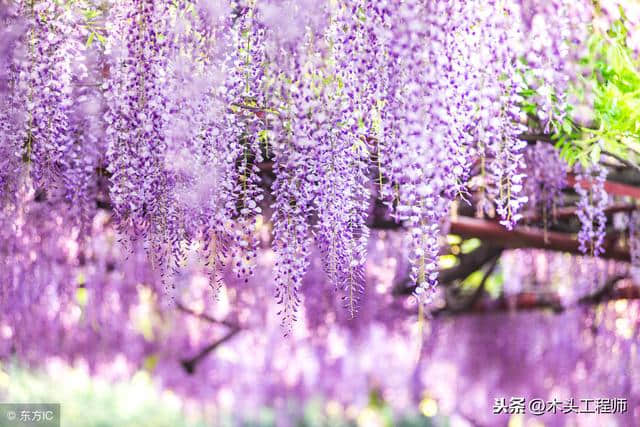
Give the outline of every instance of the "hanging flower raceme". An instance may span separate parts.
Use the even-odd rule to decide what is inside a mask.
[[[11,80],[14,80],[13,74],[14,70],[14,61],[15,55],[19,53],[22,43],[21,43],[26,27],[26,23],[24,17],[19,14],[19,9],[17,4],[3,0],[0,4],[0,37],[3,41],[0,51],[0,94],[5,94],[10,91]]]
[[[521,196],[523,175],[522,151],[525,145],[518,137],[524,128],[518,124],[518,92],[521,86],[515,61],[520,34],[510,18],[516,11],[501,2],[485,4],[471,4],[463,2],[435,2],[424,5],[414,2],[388,5],[391,37],[388,42],[390,56],[403,67],[397,71],[390,67],[387,104],[392,114],[385,117],[385,138],[397,138],[382,152],[391,186],[381,185],[384,199],[393,206],[396,217],[411,226],[414,245],[412,277],[418,285],[416,293],[430,295],[436,283],[440,228],[448,213],[449,201],[458,196],[465,198],[466,184],[474,156],[479,152],[488,161],[487,176],[491,196],[504,225],[511,229],[520,216],[518,211],[527,198]],[[474,136],[480,144],[477,150],[473,143]],[[470,11],[480,11],[475,17]]]
[[[162,89],[165,82],[166,45],[159,37],[165,37],[163,21],[160,17],[163,11],[157,10],[153,3],[141,0],[126,5],[122,4],[117,10],[113,10],[112,32],[121,37],[112,39],[108,48],[112,58],[109,81],[104,85],[108,109],[106,119],[108,125],[106,133],[109,146],[107,158],[111,175],[111,200],[114,212],[124,230],[140,236],[153,238],[152,233],[163,213],[164,205],[161,200],[165,197],[165,177],[162,172],[161,163],[167,144],[163,136],[163,122],[169,119]],[[162,249],[154,247],[154,252]]]
[[[93,138],[100,135],[99,126],[89,126],[96,123],[97,115],[95,109],[85,109],[86,94],[91,91],[85,87],[90,73],[87,54],[77,10],[54,2],[18,2],[1,17],[6,25],[4,30],[7,40],[6,48],[12,55],[1,53],[0,74],[7,70],[11,71],[11,78],[5,81],[0,75],[0,87],[9,91],[3,98],[0,113],[2,117],[2,155],[3,171],[0,175],[0,199],[13,198],[17,190],[17,179],[24,176],[20,171],[25,170],[29,173],[39,201],[64,201],[68,206],[65,215],[74,223],[87,227],[95,210],[95,190],[94,175],[102,145]],[[13,175],[11,181],[4,173]]]
[[[528,37],[523,38],[525,51],[523,58],[527,65],[525,77],[528,86],[536,92],[532,100],[537,106],[537,117],[542,124],[545,131],[558,130],[558,125],[562,125],[564,119],[568,111],[567,96],[570,82],[578,75],[579,69],[578,62],[584,53],[584,43],[588,36],[587,28],[593,13],[593,4],[586,4],[576,7],[574,2],[567,0],[540,1],[536,0],[521,0],[521,19]]]
[[[315,49],[322,40],[322,18],[329,11],[322,5],[300,4],[288,1],[271,1],[260,7],[258,19],[266,29],[265,52],[268,65],[267,73],[274,83],[267,98],[278,113],[269,137],[275,177],[272,187],[275,197],[273,205],[273,247],[277,257],[275,267],[276,297],[281,307],[280,315],[284,328],[290,333],[300,300],[299,291],[308,263],[311,241],[311,220],[315,210],[314,201],[321,190],[319,181],[324,147],[329,143],[328,128],[321,99],[321,95],[325,89],[317,80],[317,74],[314,69],[322,54]],[[284,23],[291,23],[290,27],[282,32]]]
[[[26,21],[19,13],[18,5],[5,3],[4,1],[0,3],[0,37],[3,41],[0,51],[0,140],[3,140],[0,144],[0,213],[6,205],[13,204],[17,191],[17,187],[22,166],[22,144],[24,140],[25,128],[24,98],[20,95],[25,91],[17,89],[20,84],[25,87],[24,78],[25,72],[21,80],[18,70],[22,68],[20,61],[25,61],[24,55],[25,51],[24,35],[27,27]]]
[[[632,278],[635,283],[640,283],[640,212],[634,211],[629,216],[629,230],[628,228],[629,236],[628,235],[629,243],[629,248],[631,263],[630,273]]]
[[[265,46],[265,31],[258,19],[256,7],[247,7],[241,11],[241,16],[237,17],[226,58],[229,71],[227,76],[226,91],[222,98],[235,113],[234,116],[227,115],[226,120],[235,122],[235,135],[229,135],[219,142],[226,143],[231,139],[235,157],[234,166],[235,170],[230,174],[235,178],[230,188],[229,198],[237,201],[237,212],[232,213],[235,227],[233,251],[234,269],[237,275],[246,278],[252,274],[257,254],[258,241],[255,234],[262,211],[261,205],[263,200],[261,171],[259,167],[268,155],[267,124],[266,115],[270,103],[265,96],[264,86]]]
[[[365,48],[366,20],[374,18],[360,1],[349,2],[335,11],[337,24],[330,35],[333,49],[325,53],[334,59],[336,65],[317,72],[317,79],[323,86],[319,96],[317,127],[313,135],[320,139],[318,170],[319,184],[315,202],[318,221],[314,229],[315,240],[322,253],[324,268],[331,283],[341,289],[347,310],[352,317],[356,314],[358,300],[364,289],[364,266],[369,233],[367,222],[370,193],[369,169],[370,156],[367,144],[372,126],[371,115],[376,103],[375,95],[368,90],[371,83],[364,76],[367,65],[372,60]],[[330,80],[322,81],[324,75],[335,76]]]
[[[430,58],[426,46],[433,46],[436,50],[437,40],[433,33],[434,43],[424,43],[430,31],[434,33],[441,30],[437,27],[432,29],[427,25],[429,13],[426,6],[415,0],[401,4],[391,4],[386,7],[390,17],[390,29],[388,43],[389,54],[403,67],[398,73],[389,76],[388,96],[392,114],[384,119],[392,121],[384,126],[392,130],[385,134],[385,138],[398,138],[384,141],[393,147],[384,159],[383,172],[392,183],[394,216],[409,228],[412,242],[411,263],[411,279],[417,285],[415,295],[422,302],[430,301],[437,279],[437,257],[439,253],[439,222],[446,214],[446,205],[437,203],[446,186],[442,177],[443,171],[435,165],[446,157],[444,136],[438,121],[431,123],[427,120],[428,97],[432,89],[437,95],[437,88],[428,87],[431,82],[427,74],[410,70],[423,70]],[[434,57],[441,52],[434,52]]]
[[[70,44],[73,40],[71,23],[68,14],[53,2],[44,1],[31,7],[31,26],[28,34],[27,49],[28,62],[22,63],[28,68],[27,81],[27,99],[28,131],[25,154],[32,167],[34,183],[37,187],[46,187],[55,180],[60,171],[61,165],[73,148],[74,142],[70,112],[73,104],[72,69],[71,61],[78,53]]]
[[[259,121],[254,113],[245,109],[256,108],[253,93],[259,93],[260,53],[258,41],[246,26],[246,14],[234,19],[230,13],[213,17],[207,9],[195,15],[186,1],[163,6],[143,1],[130,6],[122,5],[114,21],[122,37],[110,46],[113,61],[108,90],[108,113],[109,167],[112,174],[111,200],[124,236],[143,239],[152,262],[165,277],[177,274],[192,250],[200,248],[208,265],[211,288],[217,289],[221,283],[221,273],[231,255],[234,259],[233,268],[239,275],[251,275],[257,242],[254,235],[261,197],[258,163],[262,161]],[[175,297],[175,286],[167,286],[168,291]]]
[[[163,222],[172,221],[177,231],[173,240],[173,257],[182,264],[188,249],[199,249],[208,267],[209,282],[215,296],[222,283],[222,274],[230,258],[234,258],[233,267],[239,275],[249,276],[254,256],[255,243],[253,224],[247,217],[258,215],[261,196],[257,190],[255,158],[261,161],[259,150],[249,155],[248,134],[258,132],[245,122],[255,114],[242,110],[245,87],[245,70],[237,65],[239,52],[246,42],[230,16],[219,16],[213,20],[206,10],[200,15],[193,15],[188,2],[179,2],[171,12],[172,25],[166,26],[171,30],[166,34],[169,64],[166,79],[167,92],[174,95],[166,99],[166,106],[170,119],[162,123],[162,134],[166,142],[166,151],[160,168],[165,176],[165,204],[173,211]],[[175,263],[172,274],[179,274],[180,265]]]
[[[482,53],[490,60],[484,63],[485,69],[482,109],[482,123],[477,135],[483,139],[479,154],[486,160],[486,183],[488,192],[496,206],[496,211],[503,225],[509,229],[513,228],[522,215],[518,212],[528,199],[522,193],[525,174],[524,167],[523,150],[527,144],[518,137],[527,128],[521,123],[519,104],[522,100],[519,94],[523,87],[517,60],[519,54],[521,33],[517,25],[518,8],[515,4],[498,1],[491,1],[481,11],[485,17],[483,46],[486,51]]]
[[[566,186],[567,167],[565,162],[561,159],[557,152],[551,144],[537,141],[535,145],[527,147],[524,153],[527,173],[524,185],[524,191],[528,196],[529,199],[527,205],[531,209],[542,212],[543,220],[547,225],[549,220],[557,207],[563,203],[563,195],[562,191]]]
[[[608,201],[608,195],[604,188],[604,184],[606,180],[607,170],[603,167],[597,164],[589,166],[585,169],[578,167],[580,172],[576,174],[574,189],[580,198],[577,207],[578,209],[577,214],[581,224],[581,228],[578,234],[579,246],[581,252],[593,256],[597,256],[604,252],[603,244],[605,236],[606,218],[605,211]]]
[[[188,19],[192,16],[181,1],[172,6],[140,1],[114,9],[113,30],[121,36],[108,46],[112,59],[109,79],[105,86],[107,107],[108,170],[111,174],[111,200],[115,216],[124,235],[134,240],[142,238],[151,260],[164,277],[169,272],[177,272],[194,240],[202,236],[207,214],[213,213],[205,197],[220,193],[218,185],[209,190],[204,188],[210,178],[223,173],[208,157],[207,138],[213,130],[205,112],[213,107],[208,100],[209,91],[198,91],[206,85],[207,75],[193,55],[202,54],[194,40],[195,22]],[[230,159],[218,159],[221,164]],[[187,94],[195,95],[188,99],[184,98]],[[205,240],[212,234],[207,232]]]
[[[84,234],[96,213],[96,205],[112,211],[114,224],[124,239],[142,243],[129,245],[134,254],[142,246],[173,297],[184,296],[185,270],[200,262],[216,290],[228,279],[227,268],[245,281],[254,272],[261,240],[271,232],[275,259],[275,287],[284,326],[290,332],[299,307],[300,291],[312,254],[318,253],[327,280],[344,300],[349,316],[356,315],[365,289],[365,269],[374,209],[388,208],[384,214],[406,228],[410,276],[420,303],[431,301],[437,284],[442,235],[446,233],[454,200],[471,202],[512,230],[525,206],[548,213],[562,197],[566,170],[551,143],[525,148],[521,95],[537,91],[540,113],[533,126],[561,119],[566,106],[562,96],[575,59],[568,44],[584,36],[571,18],[580,16],[567,1],[449,0],[231,1],[115,2],[96,10],[53,1],[7,3],[0,0],[0,34],[7,42],[0,47],[0,193],[3,216],[20,216],[17,196],[67,207],[59,218],[74,233]],[[601,245],[603,199],[598,168],[595,178],[586,173],[587,186],[579,186],[583,249],[596,255]],[[553,72],[548,90],[542,82]],[[17,191],[24,182],[34,187]]]

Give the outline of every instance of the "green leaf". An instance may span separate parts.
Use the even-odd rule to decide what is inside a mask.
[[[77,303],[81,306],[86,306],[88,298],[88,296],[87,289],[83,287],[84,288],[77,288],[76,291],[76,299]]]
[[[519,94],[525,98],[533,96],[537,94],[537,91],[533,89],[529,88],[522,90]]]
[[[92,31],[88,37],[86,44],[87,47],[90,47],[92,44],[96,33]]]
[[[590,154],[591,160],[594,164],[599,162],[601,154],[601,149],[599,144],[594,144]]]
[[[439,268],[444,269],[449,269],[459,264],[459,262],[458,258],[454,255],[446,254],[448,255],[443,255],[439,256],[438,262]]]
[[[84,11],[84,13],[86,21],[90,21],[98,17],[102,13],[100,10],[94,9],[88,9]]]
[[[143,369],[144,369],[149,372],[153,372],[153,371],[157,365],[158,361],[158,359],[157,355],[153,354],[151,355],[146,357],[143,362]]]
[[[461,246],[460,244],[462,254],[466,254],[469,253],[476,249],[481,245],[481,241],[479,239],[475,238],[471,238],[462,242]]]
[[[462,244],[462,239],[460,236],[451,234],[448,234],[446,237],[447,243],[451,245],[457,244],[458,246],[461,242]]]

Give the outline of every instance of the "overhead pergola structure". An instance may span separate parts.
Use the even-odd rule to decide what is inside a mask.
[[[461,202],[456,205],[449,222],[449,234],[458,236],[463,240],[478,239],[481,243],[468,253],[456,253],[457,261],[453,267],[441,269],[438,280],[444,291],[444,304],[435,305],[425,314],[429,317],[494,314],[534,310],[545,310],[551,313],[561,313],[570,308],[562,300],[559,295],[548,290],[524,291],[515,295],[502,294],[493,299],[486,290],[485,285],[497,266],[503,251],[511,249],[536,249],[581,255],[577,235],[580,229],[580,223],[576,215],[574,186],[576,176],[568,174],[565,195],[569,202],[545,218],[541,212],[525,211],[522,219],[514,230],[509,230],[499,223],[498,218],[478,217],[476,203],[478,199],[473,193],[469,203]],[[600,161],[609,171],[604,187],[611,199],[609,205],[605,210],[608,226],[601,258],[624,262],[631,262],[627,238],[613,227],[613,215],[617,213],[627,213],[637,209],[640,204],[640,167],[618,156],[604,152]],[[595,306],[610,301],[640,299],[640,286],[632,281],[630,275],[617,274],[610,277],[593,293],[583,296],[573,303],[573,307]],[[213,342],[191,359],[182,361],[183,368],[190,373],[194,373],[198,363],[218,347],[242,330],[240,326],[223,319],[214,319],[178,302],[177,309],[184,313],[195,316],[205,322],[224,326],[228,331],[221,338]],[[401,230],[404,225],[381,214],[386,209],[375,209],[369,225],[374,230]],[[275,177],[272,163],[267,156],[267,160],[257,165],[261,171],[264,191],[268,193]],[[406,297],[412,293],[415,285],[408,278],[395,283],[392,293],[399,297]],[[553,139],[548,135],[537,135],[527,134],[520,137],[533,145],[538,141],[553,144]],[[478,271],[482,272],[482,278],[477,286],[471,289],[462,285],[470,276]],[[98,208],[110,211],[112,207],[106,192],[101,199],[96,201]],[[267,122],[265,114],[273,111],[254,107],[245,107]],[[110,176],[104,166],[96,172],[106,181]],[[43,201],[45,192],[36,192],[36,201]],[[367,143],[374,145],[377,141],[368,138]]]
[[[576,208],[571,206],[560,207],[553,213],[551,222],[539,212],[523,212],[523,218],[514,230],[508,230],[496,219],[477,216],[477,210],[472,196],[471,204],[459,203],[450,220],[449,233],[465,239],[477,238],[481,241],[480,246],[468,254],[457,254],[459,262],[453,267],[440,271],[440,284],[449,288],[456,287],[477,270],[485,270],[485,277],[475,292],[462,301],[453,301],[452,292],[447,292],[447,306],[434,309],[432,315],[445,313],[456,314],[525,309],[552,309],[557,312],[565,310],[556,294],[540,294],[528,292],[507,299],[504,295],[497,300],[491,300],[483,291],[484,285],[504,249],[538,249],[568,253],[574,255],[584,255],[580,250],[577,236],[580,226],[576,213]],[[640,167],[612,153],[602,152],[601,162],[608,170],[608,177],[603,187],[612,199],[605,211],[608,227],[601,258],[625,262],[631,262],[628,244],[622,234],[613,228],[613,214],[631,212],[637,208],[640,197]],[[640,288],[635,285],[628,276],[616,276],[608,279],[596,296],[587,296],[580,300],[580,305],[595,304],[611,300],[640,298]],[[397,229],[404,225],[388,219],[373,216],[370,226],[374,229]],[[538,141],[553,144],[554,140],[550,134],[523,134],[520,138],[532,144]],[[408,280],[398,282],[393,292],[398,295],[409,295],[415,288]],[[567,199],[575,199],[574,186],[577,178],[570,172],[567,176]],[[268,161],[258,165],[265,174],[272,174],[272,163]],[[254,107],[249,110],[265,111]],[[376,144],[373,139],[369,143]]]
[[[524,212],[522,222],[513,230],[508,230],[495,219],[477,217],[476,206],[460,203],[450,221],[449,233],[464,239],[478,239],[480,244],[469,252],[456,254],[458,262],[453,267],[440,270],[439,282],[444,289],[444,304],[433,307],[426,315],[433,318],[464,315],[483,315],[535,310],[545,310],[551,313],[561,313],[569,309],[558,294],[548,290],[524,291],[514,295],[503,294],[493,299],[486,290],[485,285],[494,271],[503,252],[509,249],[537,249],[581,255],[577,234],[581,225],[576,216],[576,208],[571,206],[559,207],[553,215],[553,221],[547,223],[539,212]],[[609,168],[608,180],[604,183],[606,191],[616,199],[606,209],[608,224],[607,236],[601,258],[630,263],[629,247],[623,235],[612,227],[612,216],[617,213],[631,212],[636,209],[640,198],[640,171],[636,166],[623,163],[618,158],[604,154],[601,161]],[[617,273],[607,279],[599,289],[578,299],[571,307],[594,306],[612,301],[640,299],[640,287],[627,275]],[[193,373],[198,363],[221,344],[230,339],[242,329],[238,326],[225,320],[214,319],[179,303],[177,309],[209,323],[226,326],[228,332],[205,348],[192,359],[181,361],[186,372]],[[370,222],[371,229],[384,230],[397,230],[403,228],[402,224],[374,214]],[[410,295],[415,290],[409,278],[396,282],[392,292],[399,297]],[[273,177],[272,162],[266,161],[259,165],[264,177],[265,192]],[[482,271],[482,278],[477,286],[471,290],[463,289],[462,282],[478,271]],[[571,197],[575,180],[571,173],[567,178],[567,196]],[[110,210],[109,202],[101,201],[99,207]],[[525,136],[528,140],[536,141],[535,136]],[[549,142],[548,136],[542,136],[541,140]]]
[[[539,212],[523,212],[523,218],[514,230],[508,230],[495,219],[477,217],[475,207],[462,205],[451,219],[449,232],[464,239],[477,238],[482,243],[470,253],[456,255],[459,261],[452,267],[440,271],[440,283],[447,288],[445,305],[432,311],[431,315],[477,313],[542,309],[561,312],[568,308],[557,294],[545,291],[537,292],[523,292],[509,297],[502,295],[496,299],[490,298],[484,290],[485,283],[493,271],[502,252],[507,249],[540,249],[578,255],[584,255],[580,250],[577,236],[580,226],[575,207],[569,206],[557,208],[551,221],[546,221]],[[631,261],[627,236],[613,227],[613,214],[631,212],[637,208],[640,197],[640,168],[636,165],[610,153],[602,153],[601,162],[608,170],[608,177],[603,186],[611,198],[605,212],[607,219],[607,231],[600,258],[625,262]],[[600,304],[608,301],[640,298],[640,286],[632,281],[630,276],[617,274],[608,278],[600,289],[579,299],[574,305],[579,306]],[[484,271],[483,278],[478,287],[471,292],[460,292],[460,284],[476,271]],[[550,135],[522,135],[523,139],[531,143],[538,141],[554,143]],[[399,294],[409,294],[414,290],[409,281],[400,281],[394,291]],[[568,174],[566,191],[569,200],[574,196],[575,175]],[[392,228],[393,224],[385,221],[382,228]]]
[[[526,211],[515,230],[508,230],[495,218],[478,217],[473,196],[470,204],[462,202],[458,204],[449,221],[449,233],[464,239],[480,239],[480,245],[469,253],[455,255],[459,258],[455,266],[440,271],[439,283],[447,289],[446,306],[433,309],[431,315],[475,313],[510,310],[547,309],[559,312],[565,309],[557,295],[526,292],[509,298],[502,296],[495,300],[490,298],[484,291],[484,285],[503,251],[507,249],[537,249],[581,255],[577,234],[581,226],[576,216],[576,208],[570,205],[557,208],[550,221],[539,212]],[[631,261],[628,245],[623,234],[613,228],[613,214],[631,212],[637,208],[640,198],[640,167],[614,154],[603,152],[601,162],[609,171],[604,187],[612,200],[606,210],[608,228],[601,258],[625,262]],[[580,305],[597,304],[611,300],[640,298],[640,288],[627,276],[609,278],[596,297],[589,296],[580,300]],[[476,271],[485,271],[485,276],[475,292],[449,292],[457,287]],[[402,228],[403,224],[375,214],[369,223],[372,229],[392,230]],[[268,191],[273,178],[273,163],[268,160],[257,165],[262,172],[265,191]],[[521,138],[532,144],[539,141],[552,144],[554,139],[548,134],[522,134]],[[414,289],[409,280],[400,280],[392,291],[397,295],[409,295]],[[567,174],[567,200],[575,199],[575,175]],[[245,107],[267,122],[265,115],[273,110],[254,107]],[[110,210],[111,205],[108,198],[96,201],[99,209]],[[97,173],[108,179],[106,168],[101,168]],[[368,143],[375,144],[375,140],[369,138]]]

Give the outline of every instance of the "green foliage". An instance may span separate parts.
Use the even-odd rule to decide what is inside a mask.
[[[485,282],[484,289],[492,298],[496,298],[501,294],[504,278],[501,271],[498,271],[489,275]],[[486,273],[482,270],[477,270],[466,278],[462,283],[462,289],[466,292],[470,293],[476,290],[481,283]]]
[[[635,163],[640,152],[640,63],[626,43],[627,31],[623,20],[619,20],[605,33],[594,32],[588,43],[588,55],[580,62],[589,72],[580,81],[581,85],[576,88],[577,95],[581,95],[592,90],[593,96],[592,112],[594,123],[578,124],[565,120],[555,137],[562,156],[571,164],[578,162],[585,164],[598,162],[602,152],[610,153]]]
[[[460,246],[461,248],[461,252],[464,254],[470,253],[476,249],[481,245],[481,241],[479,239],[475,238],[471,238],[462,242]]]
[[[86,45],[87,47],[91,47],[96,40],[102,45],[104,45],[106,41],[104,34],[105,30],[99,23],[99,18],[101,18],[103,14],[102,10],[94,7],[93,5],[88,5],[86,9],[82,9],[83,14],[85,22],[84,26],[89,30],[89,34],[87,38]]]
[[[51,372],[36,373],[27,371],[15,366],[3,366],[0,370],[0,397],[3,401],[43,403],[61,403],[62,425],[66,427],[102,427],[121,426],[142,427],[146,426],[161,427],[204,427],[208,425],[198,414],[187,413],[180,399],[171,393],[162,392],[153,385],[148,375],[142,372],[134,376],[131,381],[114,383],[89,377],[84,371],[59,366]]]
[[[0,365],[0,399],[7,402],[61,403],[62,427],[186,427],[233,426],[238,424],[226,410],[220,408],[204,405],[200,407],[185,405],[185,401],[169,391],[161,391],[145,371],[140,371],[129,380],[110,381],[90,376],[83,370],[71,368],[65,365],[51,365],[47,372],[26,370],[18,364]],[[290,412],[296,419],[295,425],[301,427],[352,427],[372,424],[384,426],[398,425],[405,426],[432,426],[431,420],[438,420],[437,425],[447,425],[445,416],[427,418],[416,411],[399,418],[393,413],[381,394],[374,389],[369,394],[368,404],[362,408],[352,408],[348,416],[347,409],[338,403],[317,398],[310,399],[304,403],[303,411],[300,417],[298,404],[293,401],[277,409],[281,412]],[[275,408],[263,407],[250,416],[242,425],[256,427],[269,427],[277,425],[277,416]],[[154,364],[155,360],[148,360],[144,364]]]

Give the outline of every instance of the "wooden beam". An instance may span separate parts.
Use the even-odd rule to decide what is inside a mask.
[[[628,184],[607,180],[604,184],[604,188],[607,193],[618,196],[624,196],[631,197],[635,199],[640,199],[640,187],[633,186]],[[574,174],[567,174],[567,182],[572,188],[576,182],[576,178]],[[582,182],[583,188],[588,188],[589,184],[585,182]]]
[[[562,219],[576,216],[578,210],[574,207],[560,207],[562,208],[557,208],[553,214],[549,214],[549,219]],[[608,215],[621,212],[630,212],[639,208],[634,204],[613,204],[605,209],[605,214]],[[527,212],[523,212],[522,222],[527,223],[541,221],[544,219],[540,212],[533,212],[529,211]]]
[[[493,221],[468,217],[459,217],[451,222],[450,233],[459,235],[466,238],[478,238],[494,246],[509,248],[537,248],[564,252],[581,255],[577,238],[570,234],[544,230],[537,228],[521,226],[509,231],[497,222]],[[602,258],[613,259],[629,262],[630,258],[628,251],[621,248],[611,241],[605,240]]]

